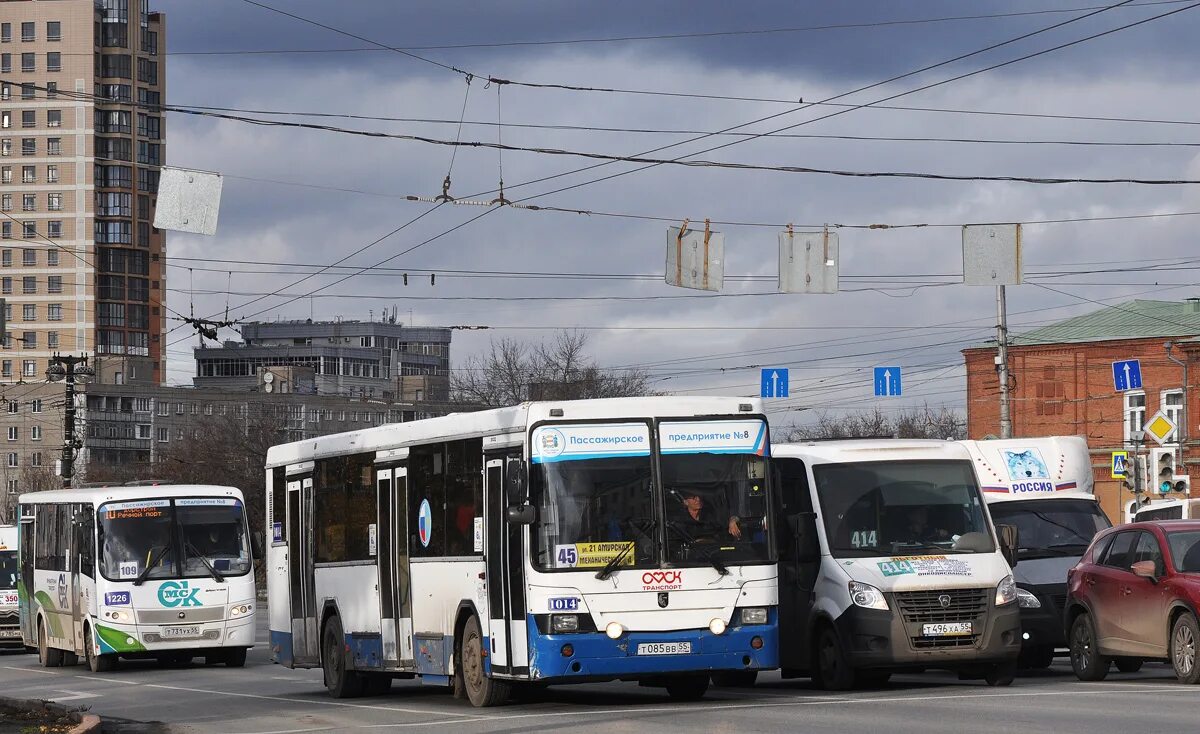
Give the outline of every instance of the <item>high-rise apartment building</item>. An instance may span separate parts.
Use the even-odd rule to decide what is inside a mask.
[[[100,382],[159,383],[165,374],[165,237],[152,227],[160,170],[165,158],[164,116],[156,110],[165,96],[165,17],[149,10],[149,0],[0,0],[0,295],[7,300],[7,328],[0,351],[0,383],[43,381],[50,357],[56,352],[93,355]]]

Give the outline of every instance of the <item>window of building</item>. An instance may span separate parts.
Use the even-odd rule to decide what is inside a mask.
[[[22,200],[23,204],[22,209],[24,211],[36,211],[36,194],[22,194]]]
[[[33,377],[37,376],[36,361],[34,360],[25,360],[23,363],[23,377]]]
[[[36,280],[36,276],[25,276],[22,278],[23,294],[36,294],[37,290]]]
[[[47,155],[57,156],[62,154],[62,142],[61,138],[47,138]]]
[[[0,182],[7,184],[13,182],[13,172],[11,166],[0,167]]]
[[[1146,420],[1146,397],[1144,392],[1131,392],[1124,392],[1125,437],[1127,441],[1133,441],[1136,435],[1140,435]]]
[[[158,85],[158,66],[157,62],[151,61],[149,59],[139,58],[137,62],[138,76],[138,81],[153,85]]]
[[[22,42],[31,42],[36,40],[36,22],[21,22]]]
[[[62,305],[60,304],[53,303],[47,305],[47,319],[50,321],[62,321]]]
[[[33,452],[31,455],[31,466],[36,467],[42,467],[42,452]]]
[[[56,99],[58,86],[56,82],[51,81],[46,83],[46,99]]]
[[[34,399],[29,402],[32,414],[38,414],[43,412],[43,403],[42,399]]]
[[[175,403],[175,413],[178,415],[183,415],[185,411],[184,403]]]
[[[36,304],[25,304],[22,306],[23,312],[22,311],[23,321],[37,321]]]
[[[8,437],[8,441],[15,441],[19,440],[19,435],[20,429],[16,426],[9,426],[7,430]]]
[[[147,424],[136,424],[136,438],[141,439],[151,439],[151,425]]]
[[[131,56],[124,54],[103,54],[101,57],[101,77],[132,79],[132,67]]]
[[[36,166],[28,165],[30,166],[22,166],[22,183],[36,183]]]
[[[22,128],[32,128],[36,127],[36,110],[22,110],[21,117],[22,115]]]
[[[31,156],[36,155],[36,138],[22,138],[22,156]]]
[[[13,263],[13,251],[10,249],[5,249],[0,252],[0,264],[4,267],[11,267]]]
[[[47,287],[48,293],[61,293],[63,285],[62,282],[62,276],[47,276]]]
[[[0,72],[12,72],[12,53],[4,53],[0,55]]]
[[[37,332],[31,331],[24,331],[22,340],[23,344],[26,349],[33,349],[37,348]],[[26,365],[31,364],[27,362]]]
[[[123,102],[132,102],[132,89],[131,85],[123,84],[104,84],[102,85],[97,85],[97,95],[112,101]]]
[[[5,156],[12,156],[12,139],[8,138],[0,140],[0,155]]]
[[[61,211],[62,207],[63,197],[62,193],[47,193],[47,209],[50,211]]]
[[[15,468],[19,466],[18,454],[14,452],[10,452],[7,456],[7,466],[11,468]]]
[[[47,110],[47,123],[48,127],[61,127],[62,123],[62,110]]]
[[[122,110],[99,110],[95,110],[95,132],[100,133],[122,133],[127,134],[131,132],[132,118],[131,112]]]
[[[157,143],[150,143],[146,141],[138,141],[138,162],[143,164],[152,165],[161,165],[161,145]]]
[[[12,316],[14,308],[14,304],[9,303],[5,303],[4,307],[4,311],[5,319],[6,323],[11,323],[13,320]]]
[[[1183,418],[1184,394],[1182,389],[1171,389],[1162,391],[1160,398],[1160,402],[1161,408],[1166,417],[1178,426],[1182,425]],[[1178,427],[1173,433],[1169,435],[1169,439],[1173,441],[1179,441],[1179,431]]]
[[[24,248],[22,251],[22,257],[23,265],[27,267],[33,267],[37,265],[37,250],[30,248]]]
[[[47,165],[47,183],[57,183],[59,180],[59,170],[57,165]]]
[[[11,211],[13,206],[13,198],[12,194],[3,194],[0,198],[0,211]]]
[[[157,441],[160,443],[165,443],[169,442],[169,428],[165,427],[159,427],[156,432],[157,434]]]
[[[23,230],[22,234],[23,238],[30,239],[37,237],[36,222],[32,221],[23,221],[22,226]]]
[[[0,24],[0,42],[7,43],[12,41],[12,24],[7,22]]]
[[[61,21],[46,21],[46,41],[61,41],[62,37],[61,32]]]
[[[61,52],[47,52],[46,57],[47,71],[62,71],[61,58]]]
[[[52,349],[56,349],[60,347],[59,336],[59,332],[55,331],[49,331],[47,334],[47,348]]]
[[[5,277],[0,280],[0,290],[4,295],[8,295],[12,294],[12,277]]]
[[[31,428],[30,437],[31,441],[40,441],[42,438],[42,428],[39,426],[32,426]]]
[[[23,52],[21,55],[21,62],[22,72],[34,72],[36,69],[36,61],[35,63],[36,54],[32,52]]]

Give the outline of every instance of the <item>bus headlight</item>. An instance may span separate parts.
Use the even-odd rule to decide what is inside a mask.
[[[551,616],[551,630],[555,633],[567,633],[579,631],[579,623],[578,616],[574,614],[555,614]]]
[[[1033,609],[1040,608],[1041,604],[1035,595],[1023,588],[1017,587],[1016,591],[1017,599],[1020,608],[1028,608]]]
[[[888,607],[886,599],[881,591],[875,587],[868,584],[854,581],[849,581],[849,590],[852,602],[857,606],[866,608],[886,611]]]
[[[715,618],[710,621],[709,630],[715,635],[722,635],[726,630],[726,623],[721,618]]]
[[[611,639],[615,640],[620,638],[624,632],[624,627],[619,622],[613,621],[608,624],[605,629],[606,635]]]
[[[252,605],[241,604],[243,605],[235,605],[230,608],[230,617],[233,618],[239,617],[248,614],[254,609]]]
[[[1018,596],[1017,587],[1012,576],[1008,575],[998,585],[996,589],[995,602],[995,606],[1003,606],[1018,600]]]
[[[744,625],[757,625],[766,624],[768,620],[768,612],[766,608],[743,608],[740,612],[740,622]]]
[[[107,617],[114,621],[121,622],[129,621],[131,618],[129,613],[121,611],[111,611],[106,613]]]

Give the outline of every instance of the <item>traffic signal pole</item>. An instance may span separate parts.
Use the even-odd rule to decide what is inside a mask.
[[[76,452],[83,444],[76,434],[76,425],[75,388],[77,381],[81,383],[94,375],[94,370],[90,367],[86,356],[75,357],[71,355],[63,356],[56,354],[51,358],[47,376],[51,382],[65,381],[64,440],[62,450],[62,467],[61,471],[64,487],[70,487],[74,474],[74,467]]]
[[[997,287],[997,308],[998,318],[997,333],[998,351],[996,362],[999,381],[1000,411],[1000,438],[1007,439],[1012,438],[1012,425],[1010,407],[1010,391],[1008,357],[1006,302],[1005,286],[1001,285]]]

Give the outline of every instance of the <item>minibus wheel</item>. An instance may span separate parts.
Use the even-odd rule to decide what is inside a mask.
[[[1101,681],[1108,675],[1111,659],[1100,652],[1090,615],[1085,612],[1076,617],[1071,627],[1069,638],[1070,657],[1073,670],[1080,680],[1089,681]]]
[[[856,674],[851,666],[836,632],[831,625],[822,626],[816,637],[816,643],[814,647],[814,662],[813,669],[817,685],[826,690],[852,690],[855,686]]]
[[[985,674],[984,679],[989,686],[1002,687],[1011,685],[1015,680],[1017,669],[1017,665],[1014,661],[1007,663],[1002,663],[990,666]]]
[[[1173,669],[1179,681],[1186,684],[1195,684],[1200,682],[1200,659],[1197,654],[1200,641],[1200,626],[1193,615],[1185,613],[1178,618],[1173,626],[1170,639],[1169,652]]]
[[[333,616],[326,623],[322,639],[322,663],[324,682],[330,694],[337,698],[347,698],[361,696],[363,689],[363,681],[359,673],[346,669],[346,645],[339,617]]]
[[[487,707],[502,704],[507,700],[511,692],[511,686],[507,681],[487,677],[484,668],[483,639],[478,618],[473,614],[466,621],[459,640],[458,658],[463,686],[471,704],[477,707]]]
[[[49,647],[44,619],[39,619],[38,624],[38,645],[39,663],[44,667],[58,667],[62,665],[62,651],[58,649]]]
[[[224,662],[227,667],[240,668],[245,666],[247,652],[247,648],[233,648],[226,651]]]
[[[92,630],[89,626],[85,628],[85,659],[87,666],[91,672],[98,673],[110,671],[115,668],[116,662],[116,655],[112,654],[97,654],[95,650],[95,643]]]

